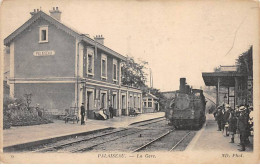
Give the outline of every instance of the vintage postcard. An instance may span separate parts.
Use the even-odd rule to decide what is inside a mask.
[[[0,163],[44,163],[135,164],[224,164],[254,164],[260,162],[259,147],[259,8],[259,2],[252,0],[209,1],[205,0],[98,0],[2,0],[0,10],[1,92]]]

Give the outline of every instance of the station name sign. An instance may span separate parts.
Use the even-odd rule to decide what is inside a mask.
[[[48,50],[44,51],[34,51],[33,54],[35,56],[51,56],[55,55],[55,51],[51,50]]]

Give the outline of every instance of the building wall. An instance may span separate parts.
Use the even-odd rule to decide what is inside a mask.
[[[75,74],[75,38],[69,35],[63,31],[58,29],[52,24],[43,19],[39,19],[17,37],[14,42],[14,71],[15,77],[20,78],[33,78],[56,77],[73,77]],[[48,43],[39,43],[39,26],[48,24]],[[55,55],[51,56],[34,56],[33,53],[35,51],[44,51],[47,50],[51,50],[55,51]]]
[[[100,109],[100,97],[101,91],[107,92],[106,105],[107,110],[112,101],[112,95],[116,93],[116,100],[115,115],[119,117],[122,113],[122,108],[124,108],[125,115],[128,115],[129,111],[128,112],[129,107],[138,108],[142,111],[142,96],[141,91],[130,88],[122,87],[119,86],[119,77],[120,60],[114,56],[106,53],[98,49],[94,57],[94,76],[86,76],[87,56],[86,52],[88,44],[81,42],[79,46],[77,44],[78,40],[64,32],[63,30],[57,28],[52,24],[43,19],[39,19],[13,40],[15,41],[10,46],[14,59],[10,59],[10,62],[14,62],[14,78],[20,78],[20,80],[13,79],[12,81],[10,94],[14,94],[14,97],[24,97],[24,94],[32,93],[32,101],[31,105],[34,106],[39,103],[41,108],[42,107],[49,110],[58,110],[62,111],[77,104],[80,108],[81,103],[85,103],[86,109],[88,91],[91,95],[90,108],[92,112]],[[44,43],[39,43],[39,26],[48,25],[48,42]],[[105,80],[101,78],[101,56],[103,52],[107,57],[107,79]],[[54,51],[55,55],[45,56],[36,56],[32,54],[36,51],[50,51],[48,50]],[[80,78],[78,86],[73,80],[65,79],[68,77],[75,77],[77,67],[75,66],[77,60],[80,63],[78,67],[78,75]],[[113,60],[117,60],[117,83],[113,79]],[[129,103],[129,98],[130,94],[140,100],[135,106],[133,102],[130,107]],[[122,93],[125,95],[125,107],[122,107]],[[82,83],[80,79],[87,79],[86,83]],[[58,81],[51,78],[59,77]],[[33,78],[35,79],[31,81],[25,79]],[[95,46],[89,46],[95,50]],[[91,114],[87,113],[89,117]]]
[[[18,84],[16,83],[14,87],[15,91],[15,96],[16,98],[20,97],[24,98],[24,94],[28,94],[31,93],[32,95],[32,101],[31,106],[35,106],[37,103],[41,105],[39,106],[42,107],[46,109],[57,109],[61,111],[63,111],[66,109],[75,105],[74,99],[75,93],[75,84],[73,83],[29,83],[21,84],[23,83]]]
[[[95,56],[94,61],[94,76],[87,76],[85,75],[87,78],[92,79],[99,81],[103,81],[109,83],[115,84],[115,85],[119,85],[119,84],[118,80],[116,83],[113,81],[113,59],[116,59],[117,61],[117,79],[119,78],[119,59],[101,51],[102,50],[98,50],[97,52],[97,56]],[[107,79],[101,79],[101,54],[105,54],[107,57]],[[86,71],[86,64],[84,67],[84,71]],[[87,61],[83,62],[86,63],[86,62]],[[86,58],[85,59],[86,61]]]
[[[130,108],[141,109],[142,105],[141,102],[141,97],[142,99],[141,94],[142,93],[132,92],[134,91],[129,91],[128,94],[128,107]],[[138,97],[140,98],[138,102]]]
[[[85,92],[86,93],[82,92],[83,97],[82,98],[82,102],[85,103],[87,114],[88,118],[93,119],[94,117],[93,111],[97,111],[101,109],[99,108],[102,108],[101,102],[102,100],[101,95],[102,93],[106,93],[106,99],[104,108],[107,112],[108,114],[108,110],[109,106],[113,103],[113,95],[117,95],[116,96],[115,102],[116,100],[115,106],[113,106],[114,110],[114,116],[128,115],[129,111],[128,112],[129,108],[131,108],[140,109],[140,113],[142,111],[141,108],[141,98],[142,100],[141,92],[137,93],[138,92],[129,91],[121,89],[116,86],[110,86],[103,84],[97,84],[93,82],[87,82],[85,86]],[[136,101],[135,107],[133,101],[134,100],[130,101],[130,96],[134,97],[132,98],[133,100],[135,95],[137,97],[137,101],[139,96],[139,102]],[[124,105],[123,107],[122,100],[122,96],[124,96]],[[87,92],[89,92],[89,96],[88,97]],[[90,110],[87,110],[88,106]],[[89,98],[90,100],[87,99]]]
[[[153,108],[143,108],[144,112],[144,113],[148,113],[155,112],[155,109]]]

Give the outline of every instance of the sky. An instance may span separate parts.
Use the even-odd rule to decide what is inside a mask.
[[[100,0],[96,1],[88,0],[44,0],[25,0],[21,1],[15,0],[7,0],[2,3],[0,16],[1,18],[1,46],[3,46],[3,39],[15,30],[31,17],[29,13],[34,9],[39,8],[48,14],[52,7],[57,6],[62,12],[61,21],[76,29],[82,33],[89,34],[93,39],[93,36],[102,34],[105,38],[104,45],[123,55],[128,55],[148,62],[153,74],[153,87],[160,89],[162,91],[169,91],[179,89],[179,78],[186,77],[188,84],[196,88],[204,85],[202,76],[202,72],[213,72],[214,67],[221,65],[234,65],[237,57],[248,49],[253,44],[254,56],[258,48],[258,5],[253,1],[234,1],[214,0],[210,1],[166,0],[130,0],[126,1],[122,0]]]

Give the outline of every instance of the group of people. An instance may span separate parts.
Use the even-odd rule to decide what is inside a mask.
[[[217,107],[217,110],[213,113],[216,120],[218,124],[218,131],[222,131],[223,133],[225,132],[227,136],[231,135],[231,139],[230,143],[234,143],[234,138],[235,134],[239,134],[240,138],[240,142],[239,145],[241,146],[240,151],[245,151],[246,145],[250,143],[249,138],[253,125],[252,121],[252,117],[250,117],[250,112],[253,111],[253,108],[248,106],[248,105],[238,107],[237,105],[235,109],[232,109],[228,104],[224,104],[222,105]]]
[[[113,118],[114,114],[113,115],[114,110],[111,104],[109,107],[109,115],[104,111],[106,110],[102,108],[101,107],[99,111],[95,112],[94,111],[95,118],[101,120],[105,120],[111,118]],[[85,118],[84,120],[86,113],[86,109],[85,111],[84,103],[82,103],[81,108],[81,125],[84,125],[85,123]]]

